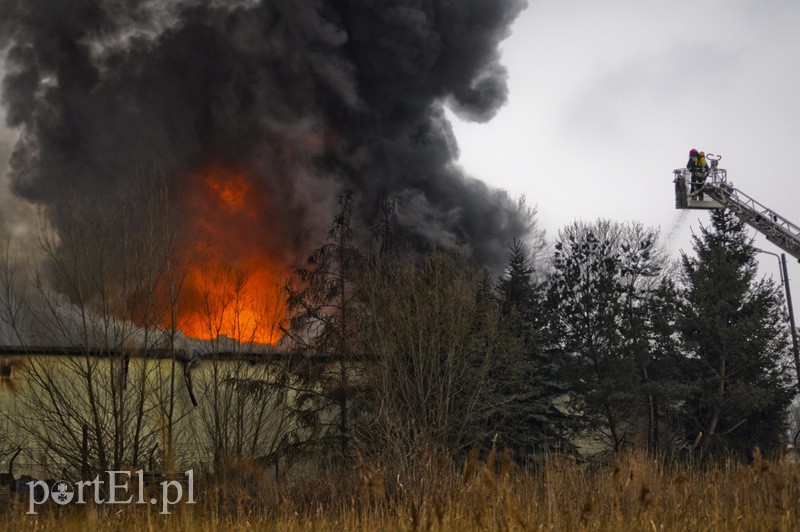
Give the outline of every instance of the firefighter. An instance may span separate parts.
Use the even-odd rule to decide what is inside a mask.
[[[699,153],[699,158],[700,172],[701,174],[700,178],[701,182],[701,189],[706,180],[709,173],[709,166],[706,159],[705,152],[701,151]],[[698,199],[703,200],[703,194],[701,193]]]
[[[708,170],[708,166],[705,160],[705,156],[703,152],[699,152],[695,149],[692,149],[689,154],[689,160],[687,163],[687,168],[691,173],[691,193],[693,198],[699,200],[703,200],[704,196],[701,192],[695,196],[695,193],[701,190]]]

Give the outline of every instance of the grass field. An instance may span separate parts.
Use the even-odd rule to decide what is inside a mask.
[[[160,515],[155,507],[131,505],[117,506],[42,507],[36,516],[24,515],[27,507],[23,502],[4,507],[2,525],[9,530],[287,530],[611,530],[798,530],[800,526],[800,464],[790,460],[765,460],[756,455],[751,463],[724,462],[702,468],[685,464],[670,464],[638,454],[625,454],[602,466],[578,464],[568,458],[553,457],[535,470],[523,470],[505,456],[489,456],[485,462],[472,458],[455,468],[429,460],[403,472],[387,471],[362,463],[344,475],[326,475],[275,482],[267,472],[247,462],[231,463],[227,473],[196,487],[197,505],[176,505],[170,515]]]

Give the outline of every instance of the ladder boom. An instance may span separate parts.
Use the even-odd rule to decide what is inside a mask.
[[[707,179],[701,188],[695,192],[689,193],[686,188],[691,174],[687,169],[674,170],[676,187],[676,208],[715,208],[726,207],[743,221],[761,233],[770,241],[800,261],[800,228],[790,221],[735,187],[727,181],[726,171],[712,166]],[[701,194],[708,195],[714,202],[695,200]]]

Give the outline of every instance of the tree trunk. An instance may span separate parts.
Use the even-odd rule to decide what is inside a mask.
[[[725,391],[726,369],[726,357],[724,354],[720,360],[720,367],[718,372],[719,382],[717,389],[717,398],[713,413],[708,425],[702,447],[702,455],[703,459],[707,455],[710,444],[714,438],[721,415],[722,403]]]

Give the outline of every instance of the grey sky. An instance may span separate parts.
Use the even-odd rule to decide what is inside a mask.
[[[734,185],[796,223],[800,223],[797,145],[800,135],[800,2],[784,1],[755,2],[746,0],[645,2],[621,1],[534,0],[513,26],[513,34],[503,45],[503,58],[509,72],[510,101],[489,124],[456,123],[455,129],[461,151],[460,163],[473,175],[517,194],[525,194],[538,208],[540,224],[552,239],[559,228],[576,219],[608,218],[640,221],[672,235],[669,246],[676,258],[679,249],[690,250],[691,227],[708,221],[707,212],[693,211],[683,215],[674,209],[672,170],[685,165],[690,148],[723,155],[722,163]],[[796,300],[800,295],[800,266],[793,260],[789,267]],[[762,270],[777,277],[777,260],[765,255]],[[781,251],[759,237],[756,244],[775,253]]]

